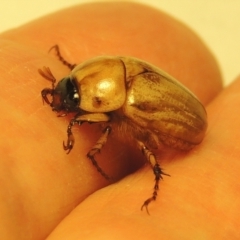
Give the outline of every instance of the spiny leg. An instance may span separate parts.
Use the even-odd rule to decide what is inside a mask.
[[[91,160],[93,164],[97,169],[100,174],[105,178],[108,180],[110,180],[110,178],[99,166],[97,162],[94,157],[95,157],[96,154],[100,152],[102,148],[105,144],[107,141],[109,135],[111,131],[111,127],[109,126],[108,126],[104,129],[103,133],[97,142],[89,152],[88,151],[87,157]]]
[[[57,56],[61,62],[65,65],[71,70],[76,66],[76,64],[72,64],[65,60],[62,56],[60,52],[59,46],[58,45],[54,45],[54,46],[50,48],[49,53],[53,48],[55,51]]]
[[[171,176],[168,174],[164,173],[157,162],[156,158],[152,152],[141,142],[138,143],[143,153],[151,165],[153,170],[153,172],[155,176],[155,181],[154,190],[152,196],[146,200],[144,202],[141,208],[142,211],[144,207],[145,207],[148,214],[149,214],[148,207],[148,206],[151,202],[156,200],[157,196],[157,193],[159,189],[159,182],[162,178],[162,175]]]
[[[64,141],[63,143],[63,147],[67,152],[67,154],[69,154],[73,147],[75,142],[74,137],[72,131],[72,127],[76,124],[80,125],[85,122],[91,123],[106,122],[110,120],[109,116],[103,113],[94,113],[82,114],[82,112],[80,110],[75,116],[69,123],[68,127],[67,128],[67,136],[68,136],[67,140],[67,144],[65,145]],[[62,116],[61,114],[60,117]]]
[[[67,130],[67,144],[65,145],[64,141],[63,143],[63,147],[66,152],[67,150],[67,154],[69,154],[72,149],[74,145],[74,137],[72,133],[72,127],[76,124],[80,125],[84,122],[80,120],[76,120],[74,117],[69,123]]]

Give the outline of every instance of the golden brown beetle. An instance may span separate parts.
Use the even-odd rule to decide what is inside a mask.
[[[141,209],[145,206],[147,211],[148,204],[152,201],[156,199],[159,182],[163,175],[168,175],[163,172],[151,150],[163,145],[180,150],[189,150],[202,141],[207,127],[207,115],[203,106],[195,96],[175,79],[156,67],[137,59],[129,57],[111,57],[107,56],[94,58],[79,65],[72,65],[65,61],[60,54],[57,44],[54,48],[60,60],[72,70],[69,76],[64,78],[55,86],[56,79],[52,74],[49,68],[45,67],[38,72],[44,77],[52,82],[52,88],[46,88],[41,91],[43,100],[51,106],[53,111],[62,112],[62,116],[70,112],[76,112],[75,116],[70,122],[67,129],[68,138],[66,145],[63,143],[64,150],[69,153],[73,147],[74,143],[74,138],[72,132],[72,128],[74,124],[80,125],[85,122],[94,123],[103,123],[104,129],[103,133],[94,147],[88,152],[87,156],[102,175],[108,179],[108,175],[99,167],[94,157],[98,153],[107,141],[108,136],[112,130],[116,137],[120,137],[124,140],[129,139],[139,147],[151,165],[155,176],[155,180],[154,191],[151,197],[144,202]],[[52,101],[50,102],[47,95],[52,95]]]

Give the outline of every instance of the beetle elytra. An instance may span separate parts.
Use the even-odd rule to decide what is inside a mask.
[[[138,146],[152,167],[155,178],[154,192],[151,197],[144,202],[141,209],[146,208],[147,212],[149,203],[156,199],[159,186],[159,182],[163,175],[169,175],[163,172],[152,151],[160,147],[165,146],[179,150],[189,150],[193,147],[201,142],[207,128],[207,115],[204,107],[196,97],[185,87],[172,77],[156,67],[150,64],[138,59],[130,57],[122,57],[102,56],[91,59],[78,65],[74,65],[69,63],[63,59],[60,53],[58,45],[53,47],[61,62],[71,69],[71,73],[66,77],[59,81],[55,87],[56,80],[48,67],[39,70],[40,74],[52,83],[52,87],[43,89],[41,93],[43,100],[51,106],[53,111],[60,112],[62,117],[71,112],[76,113],[74,117],[69,123],[67,130],[67,142],[62,145],[68,154],[74,146],[74,137],[72,131],[72,127],[76,124],[80,125],[85,122],[92,123],[100,123],[103,127],[103,133],[93,148],[88,152],[87,156],[102,175],[108,179],[108,175],[102,170],[95,159],[95,155],[100,152],[101,149],[106,142],[110,133],[125,140],[127,139]],[[49,100],[48,95],[52,95],[52,101]]]

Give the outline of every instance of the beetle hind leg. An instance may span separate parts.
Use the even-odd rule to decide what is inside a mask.
[[[100,167],[95,159],[95,155],[100,152],[102,148],[105,144],[107,141],[109,135],[111,131],[111,127],[109,126],[108,126],[104,129],[103,133],[97,142],[88,153],[87,156],[92,162],[94,166],[95,166],[97,170],[102,176],[108,180],[110,180],[110,178]]]
[[[141,209],[142,211],[145,207],[147,212],[149,215],[148,206],[151,202],[156,200],[158,191],[159,189],[159,182],[162,178],[163,179],[162,175],[170,176],[170,175],[163,172],[163,171],[157,162],[155,155],[141,142],[139,142],[139,145],[143,153],[151,165],[153,170],[154,176],[155,174],[155,179],[154,190],[151,197],[144,201],[143,205],[142,205]]]

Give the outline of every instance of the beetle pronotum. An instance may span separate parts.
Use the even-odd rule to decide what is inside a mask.
[[[100,168],[95,158],[107,141],[110,132],[123,140],[127,139],[135,143],[140,149],[152,167],[155,178],[154,190],[152,196],[143,203],[141,209],[146,208],[147,212],[149,203],[156,199],[159,186],[159,181],[163,175],[169,175],[162,171],[152,150],[164,145],[179,150],[189,150],[202,141],[207,127],[207,115],[205,109],[198,99],[187,89],[175,79],[156,67],[138,59],[130,57],[121,57],[103,56],[94,58],[78,65],[71,64],[64,60],[60,53],[58,45],[53,46],[60,61],[65,65],[69,67],[71,71],[70,75],[59,81],[55,87],[56,80],[48,67],[44,67],[38,71],[43,77],[52,83],[52,88],[44,88],[41,93],[43,100],[51,106],[53,111],[62,112],[61,116],[65,116],[70,112],[76,112],[75,116],[69,123],[67,130],[67,142],[63,144],[63,148],[69,153],[72,149],[74,145],[74,137],[72,133],[72,127],[76,124],[80,125],[85,122],[94,123],[101,123],[103,127],[103,132],[99,139],[87,155],[97,169],[99,173],[108,179],[108,175]],[[52,101],[49,101],[48,95],[52,95]]]

